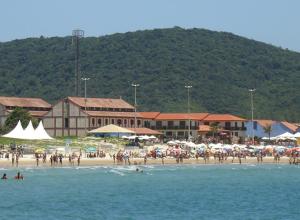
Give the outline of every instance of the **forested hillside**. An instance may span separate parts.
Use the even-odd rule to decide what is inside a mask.
[[[263,43],[237,36],[230,33],[217,32],[201,29],[183,29],[175,26],[175,28],[133,32],[99,37],[89,37],[81,40],[81,69],[83,75],[92,78],[88,83],[88,97],[121,97],[133,104],[134,93],[131,82],[140,83],[137,94],[139,109],[145,111],[184,112],[187,108],[187,91],[184,86],[191,83],[191,104],[193,112],[206,112],[231,113],[250,118],[250,96],[247,88],[257,88],[254,98],[255,118],[287,119],[293,121],[300,121],[300,54]],[[14,96],[41,97],[53,104],[62,97],[74,95],[74,48],[71,37],[57,37],[49,38],[39,37],[0,43],[0,95]],[[83,86],[81,90],[83,95]]]

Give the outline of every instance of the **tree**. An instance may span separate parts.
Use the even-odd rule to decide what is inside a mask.
[[[264,127],[263,125],[264,133],[268,134],[269,139],[270,141],[270,138],[272,130],[272,124],[266,124]]]
[[[3,131],[6,132],[11,131],[17,124],[20,119],[23,128],[27,126],[30,120],[32,121],[34,127],[36,127],[38,123],[37,119],[33,118],[27,110],[22,108],[17,107],[11,112],[5,122],[4,128]]]
[[[218,132],[219,128],[219,123],[215,122],[214,121],[211,125],[210,123],[210,130],[212,133],[214,138],[215,138],[215,134]]]

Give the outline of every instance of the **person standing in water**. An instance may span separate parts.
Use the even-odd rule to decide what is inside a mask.
[[[6,173],[4,173],[1,179],[4,180],[8,179],[7,178],[7,177]]]

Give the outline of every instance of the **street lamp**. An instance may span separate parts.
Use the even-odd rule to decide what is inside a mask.
[[[254,124],[253,120],[254,116],[253,101],[253,93],[257,90],[253,88],[251,89],[249,89],[251,102],[251,116],[252,132],[252,144],[254,144],[254,126],[253,122]]]
[[[134,115],[135,119],[134,118],[135,122],[134,120],[134,127],[136,133],[136,126],[137,122],[136,115],[137,109],[136,94],[137,87],[141,86],[138,84],[136,84],[132,83],[131,86],[134,87],[134,94],[135,102],[134,100],[135,113],[135,117]]]
[[[190,93],[189,95],[190,91],[190,89],[193,87],[190,85],[186,85],[185,88],[187,89],[188,99],[187,107],[188,113],[188,139],[190,139],[190,123],[191,125],[190,116]]]
[[[89,78],[84,77],[80,79],[84,81],[85,89],[85,115],[86,113],[85,122],[85,133],[87,133],[87,115],[86,111],[87,105],[87,92],[86,83],[89,79],[90,81],[90,78]]]

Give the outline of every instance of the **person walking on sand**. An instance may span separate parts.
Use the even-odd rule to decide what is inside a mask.
[[[17,153],[16,156],[16,167],[18,167],[19,159],[19,153]]]
[[[77,165],[80,166],[80,155],[77,159]]]
[[[38,168],[39,165],[39,156],[36,156],[36,164]]]
[[[164,156],[163,152],[161,156],[162,162],[163,166],[164,164]]]
[[[13,152],[12,154],[12,166],[14,166],[15,159],[14,154]]]
[[[50,164],[52,168],[53,165],[53,156],[51,154],[50,159]]]
[[[147,155],[145,155],[144,158],[144,165],[148,164],[147,163]]]
[[[115,165],[116,157],[115,152],[113,155],[113,160]]]

